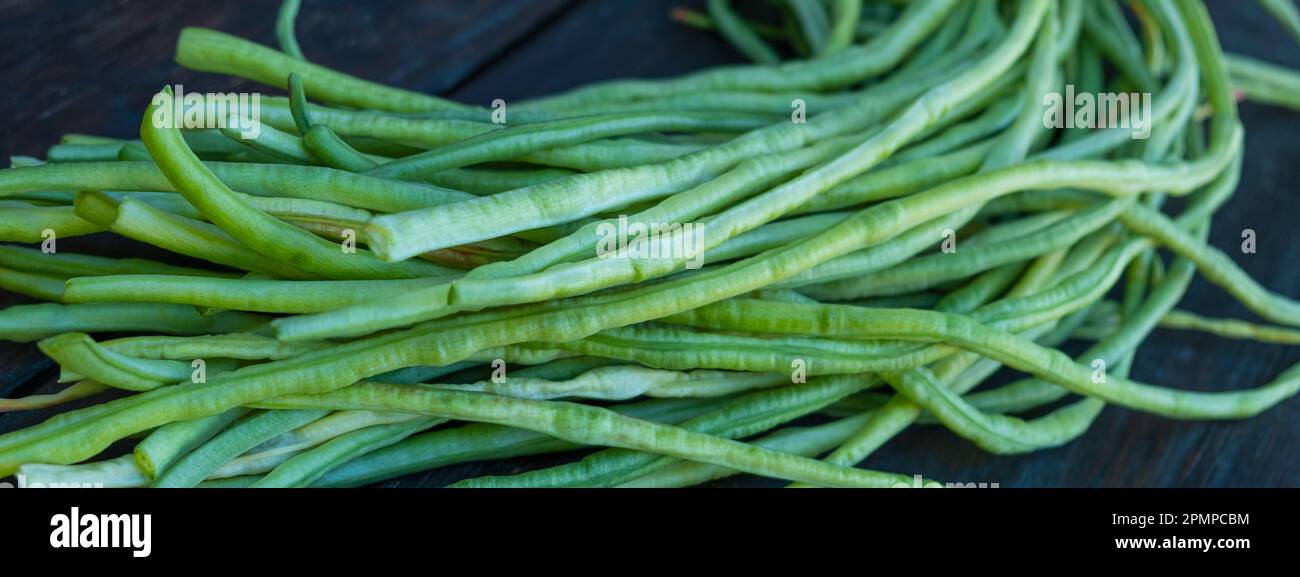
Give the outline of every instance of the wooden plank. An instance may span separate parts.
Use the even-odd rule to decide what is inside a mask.
[[[6,15],[0,22],[0,35],[12,49],[0,51],[0,69],[9,85],[0,108],[9,130],[0,136],[0,154],[40,155],[66,131],[125,137],[136,137],[140,118],[148,99],[165,84],[181,83],[201,90],[265,90],[260,86],[231,78],[185,71],[172,61],[177,35],[186,26],[208,27],[272,46],[278,0],[235,2],[179,2],[164,0],[112,3],[89,0],[65,0],[56,8],[38,0],[6,2]],[[307,0],[298,19],[298,35],[306,57],[359,77],[435,94],[451,88],[566,7],[571,0],[487,0],[410,3],[360,3],[341,0]]]
[[[454,93],[457,98],[465,102],[485,103],[497,98],[511,100],[550,94],[596,81],[626,78],[652,78],[678,75],[710,66],[742,62],[740,56],[715,35],[684,26],[669,18],[673,6],[703,7],[702,0],[667,2],[656,0],[626,0],[615,2],[600,0],[583,0],[524,46],[513,50]]]

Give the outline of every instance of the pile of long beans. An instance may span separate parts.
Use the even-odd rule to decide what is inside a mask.
[[[457,463],[603,447],[565,465],[456,482],[464,487],[687,486],[744,472],[814,486],[908,486],[918,471],[878,472],[857,465],[911,424],[936,424],[991,453],[1024,453],[1059,446],[1083,434],[1108,403],[1176,419],[1242,419],[1267,411],[1300,391],[1300,365],[1257,388],[1200,393],[1128,379],[1140,343],[1158,325],[1268,342],[1300,343],[1300,303],[1257,284],[1207,239],[1210,219],[1235,191],[1243,161],[1235,90],[1267,102],[1295,106],[1296,73],[1223,53],[1200,0],[868,0],[777,1],[782,26],[742,17],[724,0],[678,18],[719,31],[757,64],[717,67],[669,79],[604,82],[535,100],[482,108],[361,80],[305,59],[293,32],[299,2],[290,0],[278,16],[279,51],[205,28],[183,30],[175,57],[185,67],[253,80],[288,91],[261,99],[260,130],[253,139],[231,127],[182,129],[155,121],[175,97],[165,88],[144,112],[138,141],[69,134],[41,160],[19,156],[0,175],[0,241],[0,257],[0,288],[45,301],[0,310],[0,338],[36,344],[60,366],[60,393],[0,401],[0,411],[30,410],[119,391],[109,399],[0,436],[0,473],[30,485],[168,486],[356,486]],[[1055,128],[1044,123],[1044,98],[1069,86],[1080,93],[1153,93],[1149,139],[1134,139],[1130,128]],[[51,251],[60,238],[112,233],[181,255],[168,263]],[[1175,308],[1197,272],[1270,324],[1203,317]],[[694,224],[694,255],[645,235],[612,254],[601,249],[609,228]],[[1004,366],[1027,375],[1005,386],[980,386]],[[95,460],[111,443],[135,438],[130,455]],[[1071,339],[1093,341],[1076,359],[1057,349]],[[1176,217],[1162,210],[1170,196],[1184,197]]]

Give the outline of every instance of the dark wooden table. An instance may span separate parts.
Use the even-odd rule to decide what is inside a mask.
[[[369,79],[480,104],[546,94],[604,78],[668,76],[740,59],[716,37],[674,24],[666,15],[672,5],[700,6],[703,0],[431,0],[423,2],[361,2],[307,0],[297,28],[307,58]],[[0,95],[0,116],[8,120],[0,141],[0,154],[40,155],[65,132],[134,137],[146,99],[166,83],[204,91],[261,90],[261,86],[184,70],[171,61],[176,37],[183,26],[206,26],[272,45],[276,1],[0,0]],[[1082,438],[1062,448],[1016,457],[991,456],[938,427],[916,427],[895,439],[867,461],[866,466],[953,481],[998,483],[1004,486],[1297,486],[1300,482],[1300,401],[1293,399],[1256,418],[1239,422],[1181,422],[1110,407]],[[1245,173],[1236,198],[1215,216],[1211,240],[1265,286],[1292,297],[1300,296],[1299,154],[1300,114],[1245,103],[1241,116],[1247,128]],[[1160,330],[1141,347],[1133,372],[1138,380],[1193,390],[1219,390],[1260,385],[1300,360],[1300,349],[1221,340],[1197,333]],[[1300,68],[1300,48],[1252,2],[1216,0],[1210,6],[1226,49]],[[32,346],[0,342],[0,395],[17,396],[55,389],[56,368]],[[456,467],[388,482],[389,486],[437,486],[468,475],[513,472],[557,462],[554,456]],[[1217,288],[1197,279],[1182,307],[1211,315],[1251,318]],[[60,245],[64,250],[167,258],[155,249],[101,235]],[[0,415],[0,432],[48,419],[52,411]],[[1238,248],[1243,228],[1258,233],[1258,253],[1242,254]],[[772,485],[763,479],[736,478],[724,485]],[[0,307],[26,301],[0,292]]]

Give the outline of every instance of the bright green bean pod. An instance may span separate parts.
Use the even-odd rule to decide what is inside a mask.
[[[1099,383],[1092,378],[1089,370],[1074,363],[1058,351],[1047,349],[966,317],[933,311],[880,309],[864,309],[839,305],[804,305],[742,299],[735,299],[703,308],[718,311],[726,318],[743,321],[746,328],[768,332],[811,332],[801,328],[810,322],[793,317],[804,314],[806,319],[817,319],[820,326],[835,327],[836,334],[875,339],[898,338],[915,341],[942,342],[976,352],[1084,395],[1095,396],[1110,402],[1176,418],[1228,419],[1248,417],[1263,411],[1300,391],[1300,366],[1291,368],[1269,385],[1252,390],[1208,393],[1173,390],[1141,384],[1116,376]],[[922,336],[931,330],[933,337]]]
[[[1136,40],[1132,38],[1131,31],[1127,26],[1114,26],[1106,22],[1107,19],[1095,11],[1099,10],[1104,13],[1105,9],[1100,7],[1113,3],[1103,1],[1088,4],[1094,9],[1094,14],[1084,20],[1084,31],[1088,37],[1116,68],[1141,91],[1150,92],[1154,90],[1156,85],[1151,73],[1146,67]]]
[[[122,275],[68,279],[64,299],[69,303],[113,302],[167,303],[192,305],[244,311],[274,313],[311,313],[327,311],[354,304],[392,298],[440,281],[433,279],[306,281],[247,279],[219,279],[200,277],[160,275]]]
[[[257,135],[251,137],[244,134],[245,127],[251,126],[253,121],[246,119],[236,121],[233,116],[227,126],[219,129],[223,135],[254,152],[264,155],[277,163],[312,165],[321,163],[303,143],[300,137],[277,129],[267,124],[259,124]]]
[[[43,340],[39,344],[41,351],[59,364],[64,371],[82,375],[101,383],[125,390],[144,391],[191,379],[191,365],[186,362],[168,360],[132,358],[102,346],[83,333],[66,333],[58,336]]]
[[[1271,292],[1252,279],[1223,252],[1194,237],[1163,215],[1141,205],[1133,205],[1120,216],[1125,225],[1139,234],[1150,236],[1153,240],[1195,263],[1199,271],[1204,277],[1225,290],[1253,312],[1271,321],[1292,326],[1300,326],[1300,302]]]
[[[842,212],[817,214],[770,223],[731,238],[717,247],[709,251],[705,256],[705,262],[710,264],[753,255],[797,241],[812,235],[847,218],[851,214]]]
[[[325,343],[285,343],[272,338],[250,334],[209,335],[192,337],[154,336],[128,337],[105,341],[101,345],[115,352],[137,358],[156,359],[190,360],[196,358],[220,358],[254,360],[278,360],[292,357],[327,346]]]
[[[928,81],[899,84],[885,83],[868,91],[853,105],[812,117],[806,124],[780,123],[747,133],[723,145],[663,163],[573,176],[533,187],[470,200],[445,207],[395,214],[376,222],[370,235],[390,238],[395,246],[388,249],[389,255],[411,255],[449,245],[462,244],[527,229],[560,224],[637,202],[657,199],[704,183],[751,157],[797,150],[811,141],[864,130],[895,111],[942,78],[933,78]]]
[[[970,71],[931,91],[901,114],[888,127],[836,159],[773,190],[731,208],[715,218],[750,223],[756,226],[778,214],[792,210],[819,192],[867,170],[905,142],[908,137],[940,121],[941,111],[965,99],[989,82],[980,75]],[[483,302],[467,299],[479,293],[468,290],[456,290],[460,304],[448,302],[451,287],[439,287],[415,293],[378,311],[365,307],[317,316],[286,320],[276,325],[282,338],[316,338],[341,330],[351,334],[364,334],[382,326],[398,326],[452,312],[510,302],[526,302],[563,295],[560,290],[579,295],[589,289],[572,282],[561,289],[555,283],[540,282],[548,272],[516,278],[509,286],[482,292]],[[1098,186],[1122,195],[1140,183],[1130,174],[1120,174],[1107,163],[1085,164],[1058,172],[1045,170],[1040,176],[1076,176],[1069,181],[1079,186]],[[1046,9],[1043,3],[1029,2],[1017,21],[1015,33],[987,58],[986,64],[1006,70],[1026,47]],[[594,272],[590,279],[600,284],[617,279],[638,280],[662,274],[649,275],[651,266],[673,269],[679,264],[668,260],[633,262],[629,259],[597,259],[590,262],[604,271]],[[1170,171],[1161,177],[1163,187],[1180,188],[1178,183],[1213,166],[1213,160],[1207,160],[1204,167],[1162,167],[1154,172]],[[719,245],[732,230],[707,227],[705,248]],[[824,234],[859,226],[857,216],[841,223]],[[1148,173],[1145,165],[1120,165],[1136,173]],[[477,199],[501,209],[497,202],[505,195]],[[1014,168],[1030,172],[1043,166],[1021,165]],[[915,212],[925,214],[927,208],[942,208],[939,202]],[[917,195],[906,200],[920,203],[925,195]],[[546,293],[521,295],[536,292],[534,287],[545,287]],[[417,220],[427,227],[432,219]],[[486,215],[478,213],[476,219],[480,223]],[[467,206],[477,201],[470,201],[457,206]],[[565,277],[572,278],[572,271],[566,271]],[[935,218],[945,212],[934,211]]]
[[[63,297],[65,280],[63,278],[5,268],[0,268],[0,289],[50,302],[64,302]]]
[[[682,193],[677,194],[652,207],[627,216],[623,219],[607,219],[586,224],[564,238],[543,246],[523,257],[510,262],[493,265],[471,273],[474,278],[508,277],[541,271],[553,265],[587,259],[595,249],[601,228],[621,223],[628,226],[638,223],[649,225],[658,222],[689,222],[753,196],[766,188],[776,185],[798,171],[812,167],[847,148],[854,137],[839,137],[791,153],[764,156],[743,161],[730,170],[711,180]]]
[[[360,486],[411,473],[457,463],[564,451],[579,448],[575,444],[532,431],[484,423],[472,423],[457,427],[445,428],[411,437],[397,444],[360,457],[326,474],[314,485],[328,487]],[[697,416],[716,407],[718,400],[657,399],[609,406],[611,410],[636,418],[672,424]]]
[[[382,212],[398,212],[464,200],[474,195],[423,184],[384,180],[321,167],[210,162],[206,164],[218,178],[240,192],[260,196],[302,198],[325,201]],[[56,165],[46,165],[0,170],[0,197],[23,192],[51,190],[174,191],[174,187],[153,162],[97,162]]]
[[[242,455],[223,464],[220,468],[208,475],[207,480],[219,479],[267,473],[296,456],[332,440],[363,429],[418,420],[419,416],[402,413],[363,411],[338,411],[317,420],[262,442]]]
[[[296,38],[294,25],[301,5],[301,0],[284,0],[277,15],[276,26],[276,35],[282,52],[289,56],[301,60],[305,59]]]
[[[840,209],[860,204],[902,197],[974,172],[983,161],[991,141],[967,147],[955,152],[932,158],[922,158],[876,169],[836,186],[806,203],[797,210],[796,214]]]
[[[28,464],[19,468],[16,475],[19,488],[123,488],[145,486],[148,480],[137,468],[129,455],[114,459],[72,466],[60,465]]]
[[[792,478],[824,486],[890,487],[911,481],[905,476],[832,466],[816,461],[666,425],[630,418],[608,410],[584,405],[527,400],[434,390],[422,387],[398,394],[392,387],[374,383],[365,383],[316,397],[290,397],[278,401],[286,405],[319,406],[346,404],[350,406],[389,406],[458,418],[527,428],[576,443],[606,445],[660,453],[674,457],[713,463],[756,474],[781,478]],[[520,418],[526,414],[551,417],[544,420]],[[620,431],[615,438],[601,431]]]
[[[743,438],[766,430],[825,407],[873,383],[862,374],[840,378],[822,379],[747,395],[707,413],[683,422],[680,427],[692,431],[727,438]],[[454,487],[536,487],[613,486],[670,464],[672,459],[658,455],[615,448],[595,453],[577,462],[511,476],[485,477],[460,481]]]
[[[1046,159],[1074,159],[1112,155],[1118,158],[1140,156],[1142,161],[1022,162],[1019,157],[1047,143],[1041,130],[1030,131],[1019,121],[997,139],[988,140],[991,153],[970,153],[988,172],[939,182],[929,188],[889,197],[856,214],[829,214],[786,221],[780,219],[798,210],[813,197],[883,164],[887,157],[901,158],[908,144],[921,142],[937,150],[948,148],[949,133],[938,133],[968,114],[979,114],[1002,95],[985,100],[991,86],[1012,87],[1022,78],[1041,84],[1050,78],[1039,65],[1064,55],[1061,37],[1036,45],[1032,74],[1020,55],[1009,55],[1028,31],[1048,39],[1053,22],[1059,21],[1069,37],[1072,14],[1078,14],[1079,3],[1070,3],[1057,19],[1049,9],[1058,3],[1036,3],[1030,0],[1018,10],[1001,10],[995,1],[980,1],[967,10],[970,22],[942,26],[946,35],[965,30],[965,36],[953,36],[943,50],[939,37],[924,45],[930,69],[949,78],[962,78],[972,55],[1010,56],[1012,68],[1001,68],[976,100],[962,92],[976,88],[946,81],[920,98],[917,104],[879,126],[865,125],[841,132],[834,124],[854,120],[854,106],[826,113],[828,120],[792,130],[760,130],[763,137],[790,138],[778,148],[754,148],[743,135],[736,145],[709,138],[679,138],[670,135],[654,141],[672,146],[723,147],[724,155],[700,156],[676,166],[682,171],[654,184],[663,188],[652,191],[646,183],[629,182],[630,198],[619,199],[580,195],[582,200],[607,201],[608,207],[593,212],[608,217],[620,212],[645,211],[651,201],[675,195],[732,169],[737,161],[810,148],[841,134],[864,145],[851,152],[858,160],[831,159],[817,163],[797,177],[776,173],[773,178],[788,182],[761,194],[740,194],[720,207],[701,212],[704,221],[717,228],[707,233],[707,247],[718,248],[748,232],[754,240],[732,256],[749,259],[682,273],[682,259],[642,260],[622,264],[594,260],[588,255],[565,256],[565,251],[522,261],[518,274],[496,277],[482,273],[397,296],[395,312],[388,317],[368,317],[374,308],[347,306],[346,314],[294,334],[294,330],[282,331],[283,337],[299,339],[361,334],[422,322],[413,328],[304,352],[214,377],[215,382],[165,387],[62,416],[45,424],[0,437],[0,470],[37,459],[63,463],[84,459],[118,438],[183,418],[201,417],[219,409],[258,403],[284,395],[310,395],[339,390],[361,379],[399,370],[464,366],[472,358],[479,368],[458,374],[458,382],[472,381],[487,357],[522,355],[535,362],[555,359],[564,347],[585,350],[586,343],[600,343],[610,335],[639,334],[638,339],[627,339],[630,347],[657,348],[655,355],[685,369],[707,362],[710,351],[734,366],[755,359],[742,346],[692,352],[688,343],[745,343],[748,338],[765,347],[803,342],[814,356],[848,352],[842,337],[863,338],[893,355],[894,365],[881,364],[875,369],[912,368],[897,362],[899,358],[933,364],[933,379],[923,372],[886,376],[906,393],[879,405],[864,429],[849,442],[871,447],[871,434],[882,443],[885,436],[914,421],[928,404],[943,423],[964,436],[996,451],[1015,452],[1064,442],[1083,429],[1102,402],[1113,402],[1176,417],[1236,418],[1259,412],[1295,393],[1296,369],[1289,370],[1276,382],[1261,389],[1220,394],[1190,394],[1141,385],[1124,378],[1137,342],[1174,302],[1198,264],[1220,285],[1231,285],[1245,276],[1225,255],[1215,255],[1204,242],[1205,220],[1222,199],[1214,190],[1198,190],[1177,222],[1154,211],[1169,186],[1171,194],[1183,194],[1234,171],[1231,164],[1240,158],[1240,130],[1226,90],[1222,61],[1203,5],[1178,4],[1188,23],[1180,23],[1171,3],[1155,0],[1141,6],[1144,26],[1160,28],[1160,34],[1146,36],[1152,42],[1166,42],[1178,51],[1174,69],[1158,92],[1156,121],[1162,126],[1150,143],[1126,143],[1113,131],[1100,131],[1040,154]],[[926,248],[922,235],[945,223],[975,242],[963,246],[963,252],[996,246],[1028,234],[1038,233],[1062,222],[1055,218],[1065,210],[1074,216],[1125,203],[1137,205],[1117,218],[1144,237],[1127,234],[1112,218],[1100,218],[1100,228],[1057,243],[1054,250],[1022,254],[1035,259],[1028,265],[1003,254],[998,267],[964,285],[942,287],[951,294],[932,304],[938,311],[905,311],[856,308],[858,316],[841,317],[840,309],[814,303],[788,289],[791,283],[818,267],[833,263],[842,274],[842,257],[876,255],[867,270],[880,279],[892,274],[881,270]],[[1109,384],[1083,382],[1087,369],[1025,340],[1045,333],[1054,339],[1074,332],[1066,329],[1124,277],[1127,269],[1132,273],[1126,279],[1125,324],[1105,327],[1113,333],[1104,335],[1106,355],[1119,355]],[[1058,396],[1067,390],[1094,397],[1032,422],[983,413],[992,406],[975,397],[960,398],[1002,363],[1040,377],[1038,388]],[[640,325],[661,318],[680,322],[682,313],[706,314],[724,309],[743,322],[735,327],[762,335],[728,334],[727,339],[674,337],[656,325]],[[1230,292],[1256,309],[1271,309],[1278,321],[1294,323],[1298,304],[1255,285],[1229,286]],[[1117,15],[1116,4],[1107,3],[1092,11],[1107,19],[1090,24],[1109,27],[1108,33],[1129,53],[1138,44]],[[1151,273],[1156,282],[1149,298],[1144,299],[1149,257],[1156,244],[1169,244],[1180,257],[1164,274]],[[1196,105],[1198,64],[1205,75],[1212,116],[1208,146],[1198,146],[1200,123]],[[19,208],[67,202],[69,187],[18,192]],[[525,234],[525,230],[510,230],[514,226],[539,226],[538,221],[522,218],[503,227],[486,222],[476,233],[495,238],[504,233]],[[983,237],[968,234],[1009,215],[1010,210],[1020,219]],[[546,216],[557,222],[570,222],[590,208],[586,204],[576,211],[562,207]],[[974,266],[961,271],[938,270],[952,281],[964,282],[986,266]],[[162,195],[146,191],[132,205],[156,200],[156,207],[172,207]],[[407,156],[414,152],[403,142],[384,148],[392,156]],[[1173,159],[1190,152],[1191,161],[1168,161],[1151,151],[1171,148]],[[756,296],[771,309],[750,308],[749,299],[726,300],[742,295]],[[1025,386],[1018,402],[1049,397]],[[312,228],[322,235],[343,221],[330,220]],[[85,202],[86,214],[108,214],[110,209]],[[553,418],[568,404],[542,402]],[[900,284],[893,288],[909,298],[924,296]],[[814,337],[770,337],[784,331],[798,331]],[[473,415],[499,415],[482,407],[470,407]],[[858,363],[883,363],[878,356],[864,355]],[[999,20],[1003,13],[1017,18],[1010,28]],[[801,324],[800,315],[815,318],[819,325]],[[577,179],[577,191],[598,181]],[[1034,172],[1059,172],[1057,182]],[[1078,74],[1080,62],[1069,61],[1065,68]],[[1166,78],[1159,65],[1153,64],[1153,77]],[[988,206],[989,201],[1012,196],[1016,199]],[[124,205],[131,200],[108,194],[108,198]],[[919,65],[904,72],[913,75],[928,67]],[[610,100],[635,101],[628,93]],[[447,230],[455,230],[462,222],[447,222]],[[873,86],[888,87],[894,76]],[[1083,182],[1079,190],[1059,190]],[[538,187],[558,192],[565,186]],[[1023,193],[1040,187],[1046,194]],[[789,307],[808,307],[794,315]],[[638,430],[638,434],[660,434],[653,430]],[[295,328],[296,317],[282,325]],[[0,190],[4,190],[5,175],[0,173]],[[697,152],[711,152],[719,148],[697,148]],[[1114,85],[1126,91],[1127,80]],[[528,195],[511,196],[521,203]],[[794,461],[789,467],[800,468],[802,461]],[[838,64],[822,62],[831,71]],[[642,449],[656,443],[640,441]],[[83,199],[99,199],[93,195],[81,195]],[[1051,211],[1043,216],[1026,213]],[[441,397],[424,403],[442,403]],[[1048,60],[1038,57],[1050,52]]]
[[[172,468],[175,463],[201,445],[214,437],[237,419],[248,413],[248,409],[234,408],[218,414],[198,419],[174,422],[158,428],[136,446],[131,457],[134,465],[146,476],[142,485],[146,485],[162,473]]]
[[[559,168],[546,167],[523,169],[497,169],[485,168],[457,169],[441,172],[427,179],[433,184],[452,188],[477,195],[489,195],[536,185],[575,175],[575,171]]]
[[[421,387],[398,394],[391,386],[374,383],[364,383],[319,396],[285,398],[276,402],[283,405],[306,406],[348,405],[361,406],[393,405],[443,416],[528,428],[567,440],[585,444],[605,444],[717,464],[751,473],[782,478],[795,478],[823,486],[849,486],[886,487],[911,481],[908,477],[862,470],[837,467],[795,456],[679,428],[626,417],[612,411],[584,405],[515,399],[477,394],[442,391]],[[547,415],[548,419],[522,419],[521,415],[535,412],[536,416]],[[616,438],[610,438],[601,431],[620,431]]]
[[[1260,342],[1294,345],[1300,344],[1300,331],[1278,327],[1250,323],[1233,319],[1217,319],[1204,317],[1184,310],[1172,310],[1160,319],[1159,326],[1163,328],[1200,331],[1227,338],[1252,340]]]
[[[47,160],[51,164],[104,161],[116,160],[125,143],[104,143],[102,144],[58,144],[51,147],[47,152]]]
[[[138,458],[167,459],[164,469],[225,428],[230,422],[246,413],[248,409],[239,409],[213,418],[174,423],[161,428],[136,446],[136,454],[144,457],[130,455],[104,462],[112,465],[35,466],[26,464],[20,471],[37,470],[43,479],[56,479],[81,486],[128,487],[148,487],[153,479],[146,475]],[[201,486],[234,478],[256,480],[257,476],[272,470],[295,456],[331,440],[368,427],[377,427],[420,419],[413,415],[364,411],[340,411],[266,441],[223,465],[207,477]]]
[[[177,128],[167,128],[160,113],[164,104],[170,103],[173,98],[169,87],[150,104],[141,125],[141,135],[160,168],[183,196],[223,230],[244,244],[273,260],[288,263],[312,273],[347,278],[407,278],[442,274],[450,271],[428,263],[412,263],[397,265],[381,263],[366,251],[344,252],[339,246],[277,220],[243,202],[188,149]]]
[[[826,53],[830,23],[825,7],[820,0],[785,0],[799,25],[803,40],[807,43],[811,54],[820,55]]]
[[[112,388],[86,379],[73,384],[56,393],[51,394],[31,395],[25,397],[10,399],[0,399],[0,413],[34,410],[57,406],[65,403],[99,394]]]
[[[931,158],[948,153],[954,150],[998,133],[1006,128],[1019,117],[1023,104],[1016,98],[1008,98],[996,102],[976,118],[949,128],[937,136],[901,151],[891,161],[905,163],[905,162]],[[987,153],[991,147],[986,146],[982,150]]]
[[[911,3],[890,29],[867,44],[851,48],[829,58],[817,61],[786,63],[775,67],[761,66],[738,66],[700,72],[665,81],[615,81],[575,90],[561,95],[532,101],[528,106],[533,110],[558,110],[580,107],[588,103],[653,98],[718,90],[785,91],[796,90],[825,91],[850,85],[869,77],[878,75],[892,68],[940,25],[944,18],[958,4],[953,0],[924,0]]]
[[[393,445],[416,433],[442,423],[446,419],[428,418],[418,418],[402,422],[365,428],[334,438],[318,447],[308,450],[289,459],[251,485],[256,488],[277,487],[306,487],[315,482],[331,470],[348,461],[382,448]]]
[[[1300,73],[1295,70],[1234,54],[1227,54],[1225,60],[1234,86],[1243,91],[1248,100],[1287,107],[1293,110],[1300,110]]]
[[[72,207],[63,206],[47,207],[43,206],[17,207],[8,206],[0,209],[0,242],[40,243],[50,238],[67,238],[85,235],[103,231],[98,225],[83,219],[75,213]]]
[[[791,370],[801,360],[808,375],[848,374],[904,370],[935,361],[952,352],[944,347],[928,347],[896,343],[875,343],[844,339],[822,339],[805,337],[763,338],[734,335],[703,333],[661,328],[636,327],[610,330],[580,340],[558,344],[559,348],[586,355],[620,359],[662,369],[685,370],[693,368],[774,373]]]
[[[864,426],[874,413],[866,412],[814,427],[790,427],[782,429],[755,440],[754,444],[782,452],[809,457],[814,457],[843,443],[856,431]],[[672,488],[692,486],[738,474],[739,472],[723,467],[688,461],[680,461],[618,485],[621,488]]]
[[[22,342],[28,342],[67,332],[147,332],[169,334],[207,334],[249,331],[264,327],[267,319],[261,316],[243,313],[226,313],[214,315],[201,315],[192,306],[124,303],[92,304],[74,304],[64,305],[47,303],[43,304],[13,306],[0,310],[0,339]]]
[[[1060,445],[1077,437],[1084,432],[1104,406],[1102,400],[1090,398],[1031,421],[1001,415],[984,413],[964,402],[958,395],[938,381],[932,372],[925,368],[905,372],[894,385],[911,400],[931,411],[938,420],[963,437],[970,439],[985,450],[999,454],[1011,454],[1027,452]]]
[[[730,6],[730,0],[708,0],[706,6],[716,28],[737,50],[753,61],[762,64],[777,64],[780,60],[776,52],[769,47],[757,33],[753,30],[737,15],[733,12]]]
[[[297,72],[311,88],[308,95],[319,100],[355,108],[413,112],[462,108],[459,104],[431,96],[393,88],[349,76],[254,43],[213,30],[189,27],[182,30],[177,44],[176,61],[183,66],[194,70],[245,77],[278,88],[286,88],[286,78],[290,72]]]
[[[1216,153],[1191,162],[1158,166],[1132,161],[1035,161],[954,181],[913,196],[870,207],[808,241],[841,234],[842,241],[869,245],[909,230],[912,225],[1018,190],[1057,187],[1060,183],[1103,191],[1118,196],[1129,196],[1154,188],[1182,194],[1212,179],[1232,159],[1240,145],[1240,127]],[[384,327],[380,314],[402,319],[388,326],[397,326],[432,317],[427,310],[443,315],[460,310],[473,310],[480,307],[540,300],[585,292],[570,270],[564,270],[568,285],[540,281],[553,271],[511,279],[509,284],[470,278],[456,282],[458,303],[448,302],[449,287],[432,288],[387,303],[384,312],[364,307],[354,313],[347,309],[326,315],[276,321],[281,337],[316,339],[335,334],[358,334],[354,332],[332,333],[340,329],[333,318],[351,316],[364,318],[370,324],[360,334]],[[646,278],[651,266],[677,267],[674,262],[631,262],[626,259],[595,259],[588,266],[595,272],[590,280],[601,284],[624,278],[629,280]],[[797,206],[809,189],[801,187],[802,179],[822,176],[813,171],[767,194],[777,196],[786,192],[799,195],[787,202]],[[754,205],[743,203],[730,211],[744,213]],[[470,291],[467,286],[476,283],[494,290]],[[707,228],[705,248],[712,244],[710,233],[716,229]],[[535,293],[537,287],[545,287],[546,293]],[[894,218],[906,213],[905,222]],[[419,301],[406,306],[407,298]],[[870,147],[874,140],[862,145]]]
[[[289,411],[266,411],[246,416],[222,432],[180,459],[172,466],[164,470],[154,479],[152,486],[178,488],[195,486],[222,465],[264,441],[324,417],[329,412],[324,410],[293,410]]]
[[[302,140],[305,147],[313,156],[320,159],[326,164],[335,168],[352,172],[363,173],[379,166],[378,162],[361,154],[347,144],[325,125],[314,125],[305,132]]]
[[[927,289],[947,281],[959,279],[1006,264],[1025,260],[1072,246],[1085,236],[1091,234],[1112,221],[1131,203],[1131,199],[1114,200],[1031,234],[997,243],[980,245],[951,254],[942,253],[910,260],[893,268],[852,279],[820,286],[836,295],[837,299],[898,295]],[[819,295],[818,286],[801,289],[815,298]]]
[[[833,54],[848,48],[853,42],[855,33],[862,10],[863,0],[832,0],[831,5],[831,12],[832,22],[827,41],[822,51],[823,55]]]
[[[789,382],[789,377],[783,374],[737,373],[723,371],[699,370],[686,372],[666,371],[633,366],[608,366],[594,369],[571,379],[557,381],[523,377],[515,375],[500,383],[489,380],[463,385],[438,385],[451,390],[480,392],[498,395],[538,400],[570,398],[609,400],[624,400],[642,396],[654,398],[709,397],[729,395],[753,389],[781,385]]]
[[[209,277],[232,277],[231,273],[225,273],[196,268],[176,266],[143,259],[131,258],[120,259],[61,252],[46,253],[36,249],[17,246],[0,246],[0,266],[52,276],[73,277],[142,274],[204,276]]]
[[[512,126],[412,156],[392,161],[367,172],[372,176],[401,179],[417,179],[446,170],[478,164],[515,159],[531,152],[584,143],[608,137],[659,132],[733,132],[757,129],[769,123],[770,119],[748,115],[722,115],[715,113],[637,113],[587,116],[570,119]]]
[[[214,225],[165,212],[139,201],[127,199],[118,204],[110,196],[96,192],[80,192],[76,200],[76,211],[88,220],[101,224],[110,230],[125,237],[161,247],[173,252],[240,269],[258,272],[284,278],[312,278],[308,274],[285,264],[269,261],[227,235]]]

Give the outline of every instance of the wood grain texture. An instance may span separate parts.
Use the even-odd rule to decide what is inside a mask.
[[[713,35],[682,27],[667,18],[672,5],[701,6],[702,1],[624,0],[433,0],[418,3],[306,0],[297,29],[307,57],[366,78],[476,103],[541,95],[605,78],[669,76],[715,64],[739,62],[739,57]],[[146,98],[164,83],[181,82],[208,90],[253,89],[231,79],[183,71],[170,60],[177,32],[185,25],[204,25],[273,45],[274,1],[215,2],[64,0],[58,6],[36,1],[0,2],[0,35],[22,49],[0,51],[1,112],[10,120],[8,133],[0,134],[0,153],[37,155],[67,131],[131,137]],[[938,427],[913,427],[866,461],[865,466],[951,481],[999,483],[1003,487],[1046,486],[1300,486],[1300,402],[1291,400],[1252,420],[1233,422],[1181,422],[1109,407],[1086,435],[1065,447],[1016,457],[991,456]],[[1300,228],[1295,221],[1300,209],[1300,155],[1296,145],[1300,114],[1246,103],[1240,111],[1247,129],[1245,173],[1235,198],[1216,215],[1211,240],[1265,286],[1292,297],[1300,296]],[[1133,374],[1138,380],[1194,390],[1219,390],[1257,386],[1300,360],[1298,349],[1222,340],[1197,333],[1159,330],[1140,348]],[[1252,2],[1213,0],[1208,3],[1226,49],[1300,68],[1300,48]],[[27,394],[51,389],[56,369],[30,346],[0,343],[0,395]],[[451,467],[391,481],[384,486],[439,486],[467,476],[513,473],[578,458],[573,454]],[[1198,279],[1181,306],[1215,316],[1252,317],[1215,287]],[[69,250],[160,257],[156,249],[101,236],[69,243]],[[49,411],[20,415],[0,415],[0,432],[48,418]],[[1244,255],[1237,248],[1246,227],[1258,234],[1258,253]],[[776,486],[778,482],[742,476],[716,484],[726,486]],[[0,307],[20,301],[20,297],[0,294]]]

